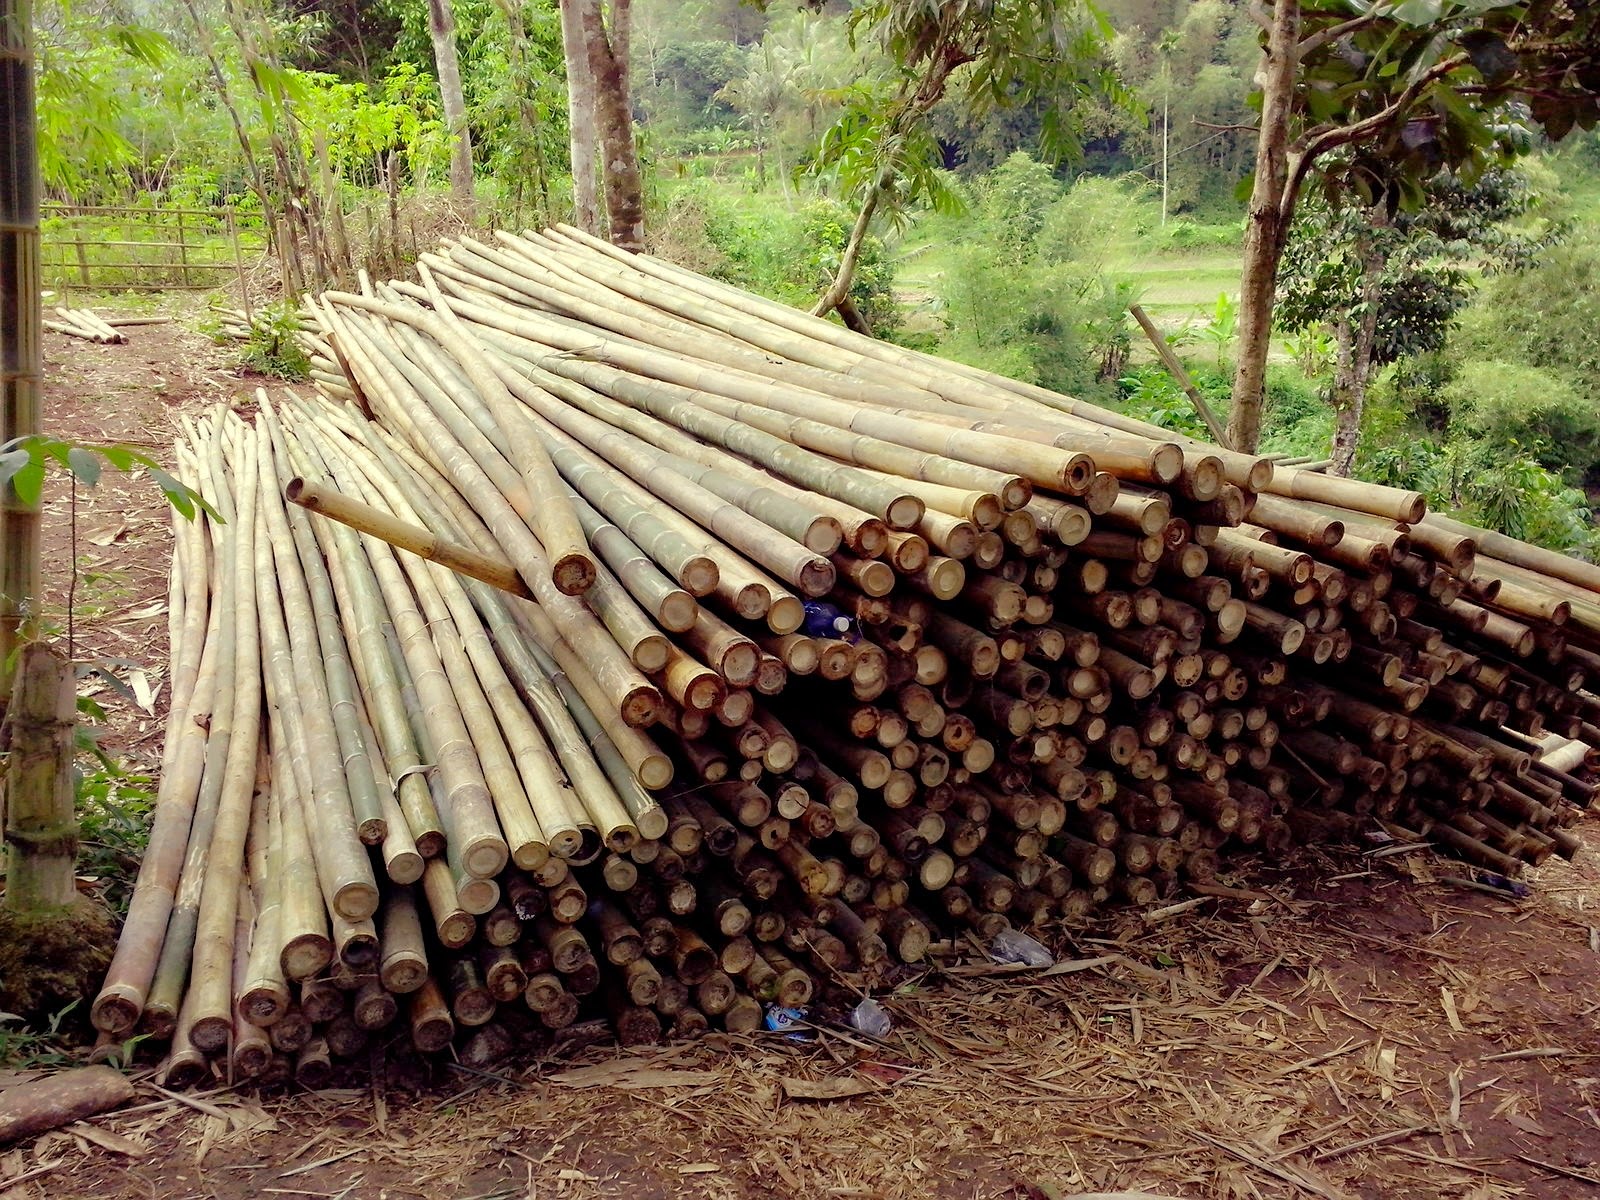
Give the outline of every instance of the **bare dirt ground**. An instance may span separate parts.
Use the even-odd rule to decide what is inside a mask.
[[[338,1089],[262,1096],[226,1088],[175,1098],[141,1078],[139,1106],[0,1152],[0,1200],[233,1197],[680,1198],[830,1197],[1049,1200],[1105,1191],[1157,1197],[1576,1198],[1600,1191],[1600,831],[1590,823],[1585,856],[1541,870],[1532,899],[1501,898],[1444,882],[1455,871],[1420,850],[1380,856],[1313,852],[1227,879],[1252,895],[1209,900],[1159,921],[1123,912],[1061,940],[1059,966],[1042,971],[992,967],[968,953],[888,1000],[896,1030],[882,1043],[835,1031],[805,1043],[779,1037],[717,1038],[630,1054],[571,1042],[506,1064],[493,1076],[448,1066],[422,1073],[396,1037]],[[109,480],[78,500],[75,633],[80,657],[103,654],[140,663],[155,699],[114,709],[106,745],[137,766],[158,761],[162,712],[168,512],[152,486]],[[175,418],[255,386],[228,369],[229,354],[175,325],[133,329],[128,346],[98,347],[48,336],[50,432],[145,444],[167,461]],[[59,585],[72,558],[65,495],[52,498],[47,573]]]

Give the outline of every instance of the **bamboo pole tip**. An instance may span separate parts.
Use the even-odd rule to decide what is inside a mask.
[[[1245,474],[1245,484],[1251,492],[1261,492],[1267,490],[1273,478],[1275,471],[1275,467],[1271,460],[1264,458],[1257,458],[1250,465]]]
[[[926,505],[919,497],[908,495],[894,497],[886,506],[882,517],[890,529],[901,531],[913,530],[926,514]]]
[[[417,853],[425,860],[442,856],[445,851],[446,840],[443,834],[437,830],[425,831],[416,837]]]
[[[837,571],[831,561],[822,557],[817,557],[804,562],[800,567],[797,585],[807,596],[818,597],[827,595],[834,587],[837,581]]]
[[[226,1047],[232,1031],[231,1014],[226,1016],[213,1014],[209,1014],[197,1018],[191,1027],[190,1038],[195,1048],[208,1055],[214,1055]]]
[[[770,631],[780,636],[796,631],[803,624],[805,615],[803,603],[796,597],[785,595],[774,599],[765,613],[766,622]]]
[[[551,569],[553,580],[558,590],[569,596],[581,595],[593,585],[596,575],[596,568],[593,559],[585,553],[569,552],[554,562]]]
[[[656,751],[644,757],[636,769],[636,777],[641,786],[650,791],[658,791],[668,786],[672,781],[674,770],[671,760],[664,754]],[[659,814],[659,824],[663,834],[665,831],[666,817],[664,813]],[[641,833],[645,832],[641,823],[650,818],[652,828],[657,822],[656,818],[640,817]],[[653,839],[660,835],[650,834]]]
[[[1418,524],[1422,522],[1427,513],[1426,497],[1418,492],[1403,493],[1403,497],[1398,503],[1398,519],[1408,524]]]
[[[1087,491],[1094,481],[1096,469],[1093,459],[1087,454],[1075,453],[1067,456],[1059,471],[1058,480],[1063,491],[1070,495],[1082,495]],[[1181,450],[1179,456],[1179,464],[1181,468]]]
[[[91,1010],[91,1021],[96,1029],[113,1036],[120,1036],[132,1031],[143,1012],[143,994],[127,984],[113,984],[104,988],[94,1001]]]
[[[402,885],[407,885],[417,882],[422,876],[425,866],[425,858],[420,852],[407,849],[386,855],[385,872],[390,881]]]
[[[666,667],[670,653],[670,644],[667,638],[659,633],[650,633],[641,638],[633,647],[632,658],[635,666],[640,670],[647,673],[659,672]]]
[[[843,543],[843,531],[838,521],[830,517],[818,517],[812,521],[805,531],[802,544],[813,553],[826,556],[835,553]]]
[[[511,861],[519,868],[526,871],[536,871],[544,867],[551,857],[551,850],[546,842],[528,841],[517,846],[511,853]]]
[[[376,913],[379,902],[379,893],[375,883],[368,878],[346,882],[336,890],[333,897],[333,907],[337,914],[351,921],[359,921],[371,917]]]
[[[691,556],[684,564],[679,575],[679,584],[693,596],[697,598],[709,595],[717,589],[720,581],[719,569],[711,558],[701,555]]]
[[[698,606],[693,595],[681,588],[676,588],[667,592],[660,601],[656,615],[662,627],[670,632],[680,633],[689,631],[694,626],[698,612]]]
[[[329,966],[333,957],[333,945],[325,934],[301,934],[289,940],[280,951],[280,965],[287,977],[292,980],[301,980],[314,977]]]

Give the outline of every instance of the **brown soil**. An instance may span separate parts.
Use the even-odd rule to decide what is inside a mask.
[[[1545,867],[1532,900],[1494,897],[1443,882],[1453,871],[1419,850],[1384,857],[1313,852],[1227,881],[1257,889],[1255,899],[1211,900],[1161,921],[1122,912],[1064,941],[1058,974],[989,967],[978,957],[903,989],[889,1002],[897,1027],[882,1045],[839,1032],[805,1044],[778,1037],[718,1038],[631,1054],[575,1045],[504,1065],[492,1076],[452,1066],[419,1069],[398,1034],[374,1053],[377,1086],[361,1064],[345,1088],[264,1096],[225,1088],[177,1099],[141,1080],[140,1106],[0,1154],[0,1200],[79,1197],[627,1197],[850,1197],[1039,1200],[1129,1189],[1153,1197],[1579,1198],[1600,1192],[1600,829],[1577,864]],[[101,348],[50,337],[52,431],[147,442],[166,458],[174,414],[247,392],[218,352],[174,325],[135,330],[128,346]],[[168,519],[163,502],[142,483],[79,500],[78,552],[101,577],[99,610],[75,621],[79,650],[139,660],[155,684],[165,673],[164,606]],[[120,755],[153,764],[159,752],[159,697],[149,713],[124,705],[106,739]],[[70,558],[56,499],[47,570],[59,581]],[[853,1095],[831,1100],[791,1099],[788,1081],[828,1082]],[[4,1181],[44,1168],[35,1180],[7,1191]]]

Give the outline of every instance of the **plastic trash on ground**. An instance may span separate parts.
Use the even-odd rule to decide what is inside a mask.
[[[1030,936],[1013,928],[1005,928],[998,933],[991,944],[989,952],[992,960],[999,963],[1021,963],[1031,967],[1042,967],[1052,965],[1055,959],[1045,946]]]
[[[848,1022],[851,1027],[864,1034],[880,1038],[887,1037],[893,1027],[892,1019],[886,1009],[874,999],[869,997],[864,999],[849,1011]]]

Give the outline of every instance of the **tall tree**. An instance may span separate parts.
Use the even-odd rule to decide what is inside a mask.
[[[1251,193],[1241,285],[1238,357],[1228,432],[1233,447],[1253,452],[1259,442],[1266,362],[1272,327],[1276,277],[1297,206],[1308,181],[1317,177],[1335,203],[1353,195],[1361,204],[1415,207],[1421,200],[1423,182],[1447,168],[1469,180],[1505,154],[1496,127],[1507,102],[1525,105],[1529,120],[1555,140],[1600,118],[1600,8],[1551,0],[1273,0],[1258,81],[1261,114],[1256,173]]]
[[[834,127],[823,136],[818,166],[836,171],[845,190],[857,198],[857,216],[833,280],[812,310],[820,315],[837,310],[853,327],[864,327],[848,300],[860,250],[876,215],[916,200],[939,200],[942,190],[937,172],[943,156],[928,123],[929,114],[958,80],[960,101],[975,111],[1047,100],[1040,149],[1052,159],[1078,150],[1076,100],[1119,90],[1104,56],[1110,27],[1087,0],[869,0],[851,11],[852,40],[866,33],[885,50],[896,71],[888,96],[861,89]]]
[[[1334,208],[1314,197],[1299,211],[1279,269],[1277,310],[1280,327],[1296,330],[1320,326],[1332,330],[1336,353],[1329,398],[1335,410],[1332,473],[1348,476],[1356,455],[1367,390],[1377,370],[1404,357],[1439,350],[1482,273],[1512,271],[1530,265],[1540,243],[1506,225],[1527,211],[1532,195],[1525,176],[1515,170],[1495,168],[1470,185],[1447,173],[1427,182],[1424,202],[1414,211],[1391,211],[1386,204]]]
[[[644,245],[644,210],[642,177],[634,137],[628,71],[631,24],[630,0],[611,0],[608,16],[602,13],[602,0],[578,0],[582,31],[603,166],[602,174],[610,240],[624,249],[642,250]]]
[[[451,0],[428,0],[429,26],[446,125],[451,139],[451,156],[450,177],[452,195],[459,202],[470,206],[474,197],[474,178],[471,137],[456,42],[456,28]]]
[[[583,27],[582,7],[587,0],[560,0],[560,13],[568,97],[570,165],[573,193],[574,223],[587,232],[598,235],[603,233],[599,203],[598,161],[599,145],[595,97]]]

